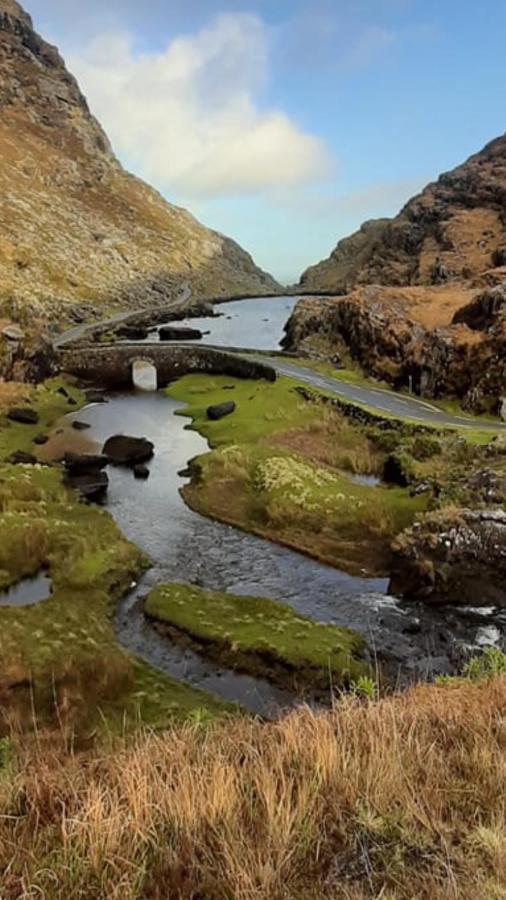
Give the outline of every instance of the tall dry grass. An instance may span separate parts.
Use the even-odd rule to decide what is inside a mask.
[[[0,864],[3,870],[1,900],[16,898],[136,898],[204,900],[380,900],[499,900],[506,897],[505,777],[506,773],[506,678],[486,682],[421,687],[377,703],[344,702],[331,713],[300,709],[275,724],[239,719],[208,727],[194,725],[176,728],[161,736],[145,736],[135,744],[107,753],[64,756],[42,735],[36,748],[26,751],[18,774],[0,781],[3,812],[0,822]]]

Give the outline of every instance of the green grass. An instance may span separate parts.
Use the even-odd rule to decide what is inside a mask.
[[[0,470],[0,586],[4,588],[45,567],[51,580],[54,593],[46,600],[23,608],[0,607],[0,691],[5,716],[31,720],[32,706],[39,717],[52,716],[57,706],[76,728],[88,727],[102,708],[117,716],[119,709],[131,718],[134,712],[152,724],[166,722],[169,715],[183,715],[206,706],[213,711],[231,709],[226,704],[166,678],[130,656],[117,644],[111,619],[115,602],[147,565],[147,561],[136,547],[123,537],[111,517],[103,510],[79,501],[73,492],[63,487],[59,470],[43,467],[1,465]]]
[[[236,442],[245,443],[262,439],[277,431],[284,430],[316,420],[321,415],[316,407],[312,408],[293,390],[299,382],[290,378],[280,377],[274,382],[243,380],[224,376],[188,375],[173,384],[166,390],[169,396],[186,404],[181,414],[192,418],[193,427],[206,437],[212,447],[220,447]],[[237,407],[234,413],[214,422],[207,419],[206,410],[208,406],[220,403],[232,399]]]
[[[144,604],[147,615],[190,636],[211,653],[215,651],[219,659],[239,669],[261,675],[266,669],[274,681],[302,686],[317,686],[325,690],[332,684],[348,683],[369,673],[369,666],[359,658],[365,647],[360,637],[349,629],[319,623],[298,614],[285,605],[263,598],[237,596],[220,592],[212,592],[182,584],[159,585],[151,591]]]
[[[280,376],[275,383],[246,381],[197,375],[184,377],[168,389],[169,395],[188,404],[180,413],[192,417],[192,426],[205,436],[214,452],[200,457],[194,463],[192,484],[184,488],[184,498],[198,511],[296,548],[324,561],[357,574],[381,574],[387,571],[390,540],[398,531],[411,524],[416,514],[426,509],[427,497],[412,498],[406,490],[357,485],[340,468],[369,473],[371,464],[381,467],[381,457],[375,458],[363,427],[351,424],[321,404],[306,401],[294,390],[297,381]],[[207,420],[207,406],[233,398],[237,405],[235,412],[216,422]],[[332,426],[333,457],[327,451],[323,466],[313,452]],[[290,434],[306,433],[305,450],[290,447]]]
[[[8,410],[7,406],[0,410],[0,460],[6,460],[15,450],[34,453],[34,446],[33,441],[36,436],[47,431],[59,418],[69,412],[74,412],[84,405],[85,401],[84,393],[63,377],[49,379],[41,384],[28,389],[28,400],[8,404],[11,406],[29,406],[39,413],[39,422],[34,425],[27,425],[10,421],[6,414]],[[64,388],[75,403],[69,405],[67,397],[58,392],[58,388]]]

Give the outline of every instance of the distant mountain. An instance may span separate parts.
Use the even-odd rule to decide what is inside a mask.
[[[75,79],[69,74],[57,50],[45,42],[33,29],[31,18],[15,0],[0,0],[0,317],[32,321],[34,316],[64,320],[93,313],[95,307],[159,305],[189,282],[196,293],[215,295],[237,293],[267,294],[280,288],[272,277],[261,271],[236,243],[201,225],[187,212],[166,202],[158,193],[137,178],[125,172],[114,155],[104,131],[92,115]],[[146,141],[156,140],[156,135],[146,134]]]
[[[328,259],[306,270],[301,277],[300,286],[306,292],[346,293],[358,286],[366,284],[391,285],[431,285],[452,281],[467,280],[497,266],[506,265],[506,134],[490,143],[480,152],[452,171],[443,175],[407,204],[395,218],[368,221],[353,235],[340,241]]]

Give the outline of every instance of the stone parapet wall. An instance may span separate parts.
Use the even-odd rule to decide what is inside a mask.
[[[183,375],[192,373],[221,374],[238,377],[275,381],[276,373],[272,367],[246,357],[203,346],[143,344],[118,344],[102,347],[94,345],[84,346],[75,346],[60,350],[57,354],[59,367],[64,371],[74,375],[84,381],[107,387],[132,386],[132,366],[137,359],[152,363],[157,370],[158,386],[162,387]]]

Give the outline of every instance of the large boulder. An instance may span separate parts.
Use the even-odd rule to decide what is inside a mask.
[[[236,404],[232,401],[228,401],[218,404],[207,407],[207,417],[211,420],[218,420],[234,412],[236,408]]]
[[[198,340],[202,338],[202,332],[198,329],[182,326],[163,325],[159,329],[159,339],[162,341],[185,341]]]
[[[502,509],[475,510],[465,509],[447,509],[428,514],[396,538],[393,544],[394,557],[391,571],[390,592],[407,600],[421,600],[429,604],[448,604],[477,607],[487,606],[506,607],[506,512]]]
[[[108,457],[104,455],[86,454],[80,454],[73,452],[66,452],[64,456],[64,464],[67,472],[74,474],[90,474],[101,470],[105,468],[109,461]]]
[[[99,501],[103,499],[107,491],[109,481],[107,473],[98,469],[85,473],[76,473],[67,472],[65,479],[65,483],[70,487],[78,491],[84,499],[92,501]]]
[[[36,424],[39,420],[39,416],[36,410],[29,407],[16,407],[9,409],[7,415],[8,419],[15,422],[29,425]]]
[[[153,443],[144,437],[135,437],[124,435],[116,435],[108,438],[103,447],[102,452],[113,464],[120,465],[134,466],[139,463],[143,463],[152,458],[154,451],[154,447]]]

